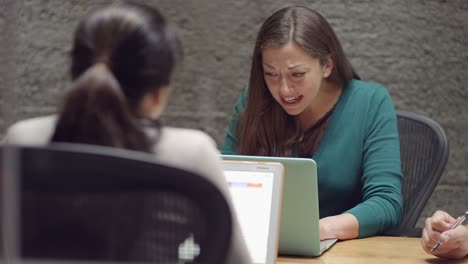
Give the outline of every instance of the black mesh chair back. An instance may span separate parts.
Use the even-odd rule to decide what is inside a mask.
[[[443,173],[445,167],[447,162],[449,150],[447,138],[441,126],[431,119],[418,114],[407,112],[397,112],[400,145],[403,180],[402,185],[402,193],[404,200],[404,211],[399,226],[388,233],[392,235],[420,237],[421,233],[421,229],[414,228],[421,213]]]
[[[42,148],[30,147],[7,147],[9,153],[17,158],[17,187],[12,198],[18,201],[19,230],[18,256],[25,259],[91,261],[171,263],[223,263],[229,246],[231,231],[231,215],[227,202],[217,187],[203,177],[196,174],[157,163],[150,154],[108,148],[70,144],[58,144],[54,146]]]

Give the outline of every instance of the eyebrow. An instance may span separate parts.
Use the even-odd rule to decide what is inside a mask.
[[[290,70],[298,67],[304,65],[302,64],[298,64],[290,66],[287,68],[290,69]]]
[[[304,65],[302,64],[297,64],[295,65],[289,66],[288,69],[291,70],[298,67]],[[263,63],[263,65],[268,67],[272,69],[275,69],[275,67],[273,67],[273,66],[266,63]]]
[[[276,68],[266,63],[263,63],[263,65],[268,67],[272,69],[274,69]]]

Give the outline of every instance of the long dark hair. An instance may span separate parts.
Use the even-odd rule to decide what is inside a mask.
[[[241,116],[238,130],[241,154],[248,155],[291,156],[294,145],[301,140],[303,133],[302,129],[295,118],[287,114],[275,100],[270,93],[265,81],[262,63],[262,49],[269,47],[281,47],[292,41],[297,44],[313,57],[319,59],[322,66],[326,64],[329,56],[334,63],[333,70],[327,80],[343,87],[351,79],[359,77],[346,57],[339,41],[330,25],[319,13],[305,7],[295,6],[282,9],[276,12],[265,21],[258,33],[253,54],[249,85],[248,98],[245,110]]]
[[[175,33],[156,9],[143,5],[126,2],[107,6],[93,13],[82,20],[75,33],[71,57],[71,67],[72,87],[66,95],[60,113],[52,140],[56,142],[68,142],[83,143],[116,147],[150,152],[152,147],[151,141],[144,132],[139,120],[144,117],[140,106],[143,96],[154,90],[169,85],[173,69],[180,50],[179,42]]]

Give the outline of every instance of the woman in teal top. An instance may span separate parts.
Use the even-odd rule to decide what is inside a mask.
[[[386,89],[379,84],[360,81],[346,57],[334,32],[325,19],[315,11],[302,7],[289,7],[278,11],[266,20],[259,32],[254,50],[249,87],[242,94],[237,101],[222,149],[223,154],[275,156],[312,157],[318,164],[318,173],[321,239],[335,238],[342,239],[371,236],[382,232],[398,224],[402,211],[400,152],[396,116],[391,98]]]

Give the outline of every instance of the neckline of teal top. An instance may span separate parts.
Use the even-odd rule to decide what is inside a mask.
[[[329,120],[328,124],[321,141],[317,149],[314,154],[311,158],[315,159],[319,158],[324,148],[333,137],[331,134],[334,134],[337,120],[339,120],[339,115],[343,114],[343,108],[345,104],[345,98],[347,98],[352,86],[355,81],[356,80],[352,79],[343,87],[340,95],[337,102],[333,113]],[[297,157],[297,152],[294,150],[293,155]]]

